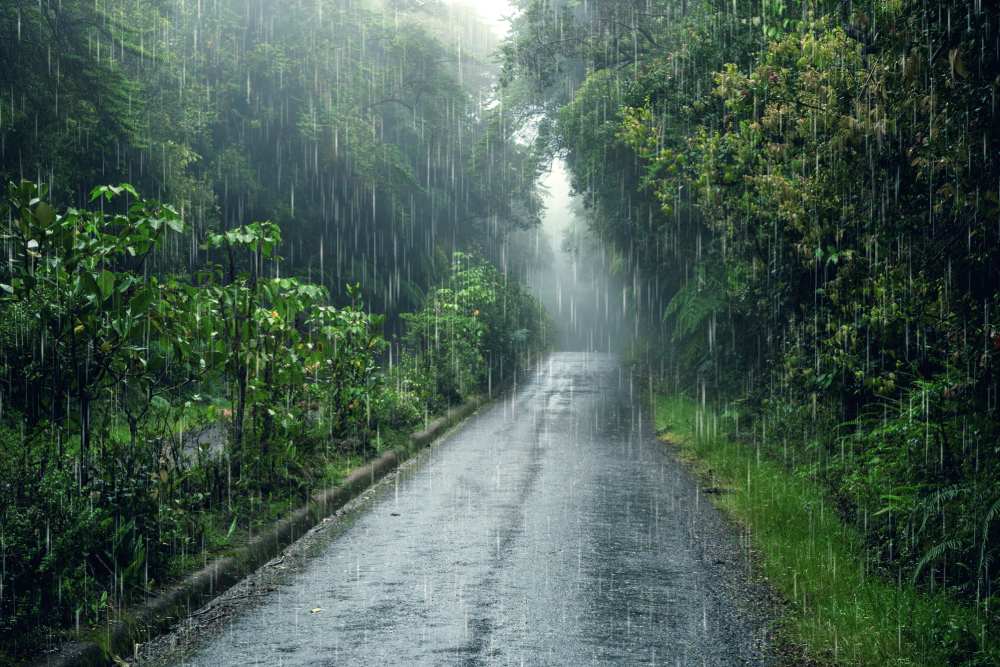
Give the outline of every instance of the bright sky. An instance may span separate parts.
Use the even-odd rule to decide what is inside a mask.
[[[505,35],[509,26],[503,20],[505,16],[509,16],[515,13],[515,10],[508,0],[467,0],[468,4],[476,7],[482,16],[487,19],[496,26],[501,34]]]

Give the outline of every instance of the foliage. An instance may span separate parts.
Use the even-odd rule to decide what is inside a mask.
[[[0,342],[0,507],[0,536],[4,553],[0,625],[16,652],[32,650],[53,630],[95,624],[196,562],[195,553],[228,544],[238,526],[250,528],[273,508],[300,502],[319,485],[336,482],[346,465],[374,454],[385,442],[396,443],[431,413],[504,381],[545,342],[545,316],[536,301],[484,259],[456,253],[448,285],[435,290],[420,311],[408,316],[407,353],[388,373],[379,366],[387,345],[381,334],[382,318],[365,310],[359,285],[348,285],[349,306],[333,307],[326,288],[276,274],[282,230],[266,221],[205,235],[203,243],[210,261],[187,277],[157,272],[156,249],[186,229],[174,208],[141,198],[131,185],[96,188],[90,209],[55,210],[34,183],[10,184],[5,209],[11,222],[3,239],[9,260],[0,270]]]
[[[147,277],[149,259],[167,231],[180,232],[184,228],[175,209],[142,199],[129,206],[127,214],[107,215],[70,209],[60,216],[32,183],[9,186],[9,213],[13,221],[10,235],[4,239],[11,257],[0,277],[0,291],[4,292],[2,307],[13,314],[2,361],[3,401],[24,413],[29,432],[52,427],[62,432],[71,416],[69,409],[71,400],[78,408],[76,420],[80,427],[79,470],[83,486],[89,478],[93,422],[91,406],[119,385],[128,393],[124,398],[129,413],[135,394],[152,399],[152,385],[169,363],[170,347],[184,337],[174,313],[161,311],[155,306],[162,288],[155,277]],[[131,186],[95,189],[91,200],[111,201],[122,193],[138,198]]]
[[[976,612],[940,591],[927,595],[909,582],[898,583],[878,576],[878,561],[865,551],[863,536],[856,526],[842,520],[829,501],[824,485],[806,476],[793,474],[780,463],[758,455],[755,449],[725,436],[725,432],[736,430],[736,412],[707,409],[682,396],[655,396],[656,425],[663,438],[697,460],[708,484],[718,490],[718,504],[747,526],[752,545],[760,552],[763,572],[797,612],[778,630],[788,644],[809,647],[813,657],[835,664],[889,665],[995,664],[1000,648]]]
[[[7,551],[4,586],[15,593],[2,598],[4,628],[30,647],[44,627],[95,622],[169,574],[172,561],[202,549],[210,509],[224,503],[235,513],[256,495],[303,496],[319,481],[308,463],[323,455],[322,438],[367,443],[371,431],[370,404],[381,385],[377,370],[380,318],[367,314],[360,301],[341,309],[329,305],[327,290],[292,278],[265,277],[261,271],[280,241],[280,229],[267,222],[207,236],[206,244],[230,260],[227,268],[211,265],[188,281],[155,273],[155,249],[185,228],[174,208],[140,198],[131,186],[97,188],[92,196],[94,207],[117,208],[122,197],[129,198],[121,212],[73,209],[58,213],[33,183],[10,186],[6,206],[11,223],[4,242],[9,260],[0,271],[3,353],[0,357],[0,390],[3,478],[0,494],[4,510],[0,523]],[[196,407],[221,386],[230,388],[232,435],[204,443],[184,436],[185,429],[208,431],[219,424],[220,412]],[[248,254],[250,271],[239,270],[238,254]]]
[[[4,263],[0,268],[0,536],[6,556],[0,584],[0,635],[20,658],[61,628],[89,627],[198,561],[196,553],[225,546],[277,510],[300,502],[310,490],[328,483],[450,401],[509,377],[519,355],[537,347],[542,314],[511,286],[496,287],[517,307],[474,322],[484,336],[457,380],[442,369],[449,355],[433,346],[383,372],[388,336],[400,336],[402,310],[425,311],[425,294],[450,276],[452,249],[476,246],[498,261],[513,233],[536,224],[541,206],[534,188],[540,156],[514,140],[519,127],[494,96],[493,39],[469,12],[426,3],[343,0],[249,6],[240,0],[194,3],[178,0],[62,0],[57,3],[6,2],[0,9],[0,177],[15,182],[0,209]],[[464,314],[493,307],[493,295],[480,292],[463,297]],[[97,183],[127,181],[132,185],[92,188]]]
[[[403,315],[407,326],[405,344],[411,352],[414,374],[423,381],[419,391],[424,399],[439,397],[446,404],[458,402],[484,390],[490,392],[512,373],[526,357],[546,347],[546,320],[540,305],[518,284],[510,281],[491,264],[474,255],[454,253],[450,281],[430,294],[423,309],[415,313]]]
[[[871,557],[888,576],[959,596],[995,624],[996,561],[1000,554],[996,504],[1000,498],[997,399],[1000,375],[998,153],[1000,134],[995,102],[1000,64],[993,42],[1000,9],[996,2],[877,2],[672,2],[526,2],[505,56],[508,76],[532,81],[541,99],[559,101],[555,130],[578,188],[588,200],[592,230],[619,252],[632,279],[631,308],[653,341],[670,341],[642,363],[703,396],[736,401],[758,435],[762,453],[824,484],[838,511],[855,525]],[[570,95],[560,94],[535,64],[549,51],[559,52],[559,76],[569,74],[568,61],[581,65]],[[955,648],[954,662],[979,660],[975,648]]]
[[[250,220],[272,220],[283,226],[286,263],[337,294],[344,283],[361,283],[366,301],[389,315],[419,306],[417,297],[449,269],[436,263],[440,246],[478,244],[494,255],[512,230],[537,223],[539,208],[533,185],[538,166],[535,154],[513,141],[516,128],[493,103],[489,28],[457,9],[446,12],[437,4],[342,0],[262,6],[251,12],[242,0],[221,0],[207,5],[177,0],[62,0],[57,3],[8,2],[0,13],[0,180],[34,177],[48,183],[54,203],[81,205],[93,184],[125,179],[177,207],[197,240],[211,230],[231,230]],[[178,271],[200,265],[199,248],[178,241],[164,248],[160,260]]]

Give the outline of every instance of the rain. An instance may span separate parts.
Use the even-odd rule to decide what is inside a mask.
[[[1000,538],[1000,2],[977,0],[0,0],[0,664],[105,665],[1000,665],[997,592]]]

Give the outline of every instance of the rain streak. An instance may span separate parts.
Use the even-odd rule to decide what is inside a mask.
[[[767,665],[984,666],[1000,663],[1000,132],[1000,0],[0,0],[0,665]]]

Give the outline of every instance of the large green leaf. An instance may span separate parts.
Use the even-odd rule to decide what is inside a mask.
[[[80,276],[81,288],[90,295],[96,303],[100,303],[102,300],[102,293],[94,274],[88,271],[84,271]]]
[[[39,203],[34,212],[34,215],[36,219],[42,227],[48,227],[56,220],[56,211],[51,205],[45,202]]]
[[[155,290],[149,286],[136,292],[129,303],[129,309],[133,315],[143,314],[148,310],[156,295]]]
[[[97,277],[97,282],[102,300],[107,300],[113,294],[115,283],[115,274],[109,271],[105,270]]]

